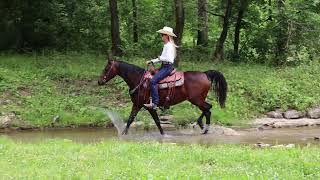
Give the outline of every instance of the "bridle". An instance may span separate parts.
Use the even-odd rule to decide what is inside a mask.
[[[106,80],[106,79],[109,75],[109,74],[111,71],[113,67],[114,63],[112,63],[111,66],[108,71],[103,77],[103,81],[105,84]]]

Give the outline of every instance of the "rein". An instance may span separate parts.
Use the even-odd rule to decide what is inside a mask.
[[[145,75],[148,70],[148,65],[147,67],[141,79],[140,78],[140,83],[133,89],[129,91],[130,95],[132,95],[139,87],[140,89],[140,87],[146,80],[146,78],[144,78]]]
[[[144,73],[141,79],[139,84],[133,89],[129,91],[130,95],[131,95],[144,83],[146,79],[144,78],[145,74],[146,73]]]

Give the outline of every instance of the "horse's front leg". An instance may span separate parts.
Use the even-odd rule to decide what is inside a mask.
[[[201,131],[204,127],[202,120],[205,115],[205,114],[203,111],[201,115],[197,120],[197,123],[201,129]]]
[[[130,126],[134,120],[137,114],[141,108],[141,107],[134,105],[133,104],[132,109],[130,115],[127,122],[126,128],[123,130],[122,135],[126,135],[128,132]]]
[[[153,118],[162,136],[163,134],[164,136],[164,133],[162,127],[161,127],[159,118],[157,113],[156,110],[152,109],[148,109],[149,112]]]

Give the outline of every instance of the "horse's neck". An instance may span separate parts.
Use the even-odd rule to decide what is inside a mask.
[[[139,72],[130,73],[129,75],[128,70],[124,69],[120,69],[119,73],[118,75],[126,82],[130,89],[133,89],[134,88],[139,84],[143,77],[144,73],[144,72],[139,73]]]

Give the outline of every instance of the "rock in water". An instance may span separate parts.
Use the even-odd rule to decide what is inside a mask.
[[[131,125],[130,127],[133,128],[139,129],[143,129],[144,125],[144,122],[140,121],[134,121]]]
[[[174,117],[173,115],[165,115],[163,116],[159,116],[159,119],[162,121],[173,121]]]
[[[216,125],[212,127],[210,131],[212,131],[214,133],[221,134],[229,136],[235,136],[240,134],[234,130],[233,129],[221,126],[218,126]]]
[[[282,144],[278,145],[275,145],[271,147],[273,148],[282,148],[286,147]]]
[[[256,127],[262,127],[260,126],[267,127],[277,128],[290,127],[294,127],[311,126],[320,125],[320,119],[309,119],[305,118],[297,119],[282,119],[264,118],[259,118],[254,121],[253,124]]]
[[[263,148],[270,147],[271,145],[270,144],[266,144],[261,142],[259,142],[255,144],[256,147]]]
[[[282,112],[281,112],[277,110],[276,111],[272,111],[267,113],[266,115],[270,118],[283,118]]]
[[[313,118],[311,119],[316,119],[320,118],[320,108],[314,108],[316,109],[309,110],[307,113],[308,117]]]
[[[287,145],[281,144],[279,145],[275,145],[271,147],[274,148],[294,148],[295,146],[295,144],[289,144]]]
[[[289,110],[284,113],[284,117],[287,119],[297,119],[301,117],[301,113],[296,110]]]
[[[288,148],[294,148],[295,146],[295,144],[289,144],[284,147]]]

